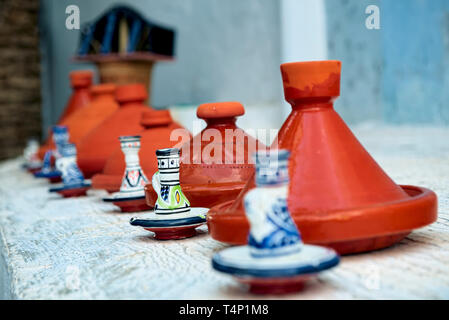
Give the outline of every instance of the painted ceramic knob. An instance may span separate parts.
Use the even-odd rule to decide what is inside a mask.
[[[59,148],[60,156],[56,160],[56,166],[57,170],[61,172],[63,182],[63,186],[52,188],[48,191],[59,193],[65,197],[72,197],[85,195],[87,190],[90,186],[90,182],[84,180],[84,176],[77,165],[76,160],[76,149],[75,145],[70,143],[63,144]]]
[[[49,150],[45,153],[42,169],[34,174],[37,178],[47,178],[53,183],[61,181],[61,173],[58,169],[53,166],[53,164],[61,155],[61,147],[69,142],[69,137],[68,128],[65,126],[55,125],[57,126],[53,126],[52,131],[53,131],[52,138],[55,145],[55,149]]]
[[[212,262],[214,268],[219,271],[233,275],[241,282],[249,284],[251,293],[274,294],[287,293],[301,290],[305,280],[311,276],[317,273],[335,266],[339,263],[339,257],[332,249],[310,245],[304,245],[299,232],[290,215],[287,204],[288,184],[288,162],[289,152],[285,150],[275,150],[268,153],[262,152],[256,154],[256,188],[250,191],[245,197],[245,207],[246,215],[250,223],[250,232],[248,238],[248,245],[226,249],[214,255]]]
[[[119,138],[121,148],[125,156],[126,167],[123,176],[120,191],[112,194],[112,196],[102,199],[107,202],[112,202],[121,208],[123,212],[143,211],[150,208],[146,205],[145,198],[144,186],[149,182],[141,167],[139,157],[140,144],[141,136],[123,136]]]
[[[158,171],[152,176],[152,185],[157,195],[157,199],[154,208],[154,212],[149,213],[146,217],[139,219],[134,218],[130,220],[131,225],[140,226],[155,233],[155,239],[180,239],[194,236],[196,233],[195,229],[206,222],[205,214],[208,210],[207,208],[191,207],[189,202],[183,192],[179,181],[180,159],[180,150],[176,148],[167,148],[156,151],[158,166]]]

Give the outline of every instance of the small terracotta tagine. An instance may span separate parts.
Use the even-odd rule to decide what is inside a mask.
[[[154,187],[158,197],[154,205],[154,212],[146,214],[144,218],[131,218],[131,225],[142,227],[147,230],[155,233],[155,239],[165,240],[186,238],[194,236],[196,233],[195,229],[201,225],[206,224],[206,219],[205,215],[208,210],[207,208],[191,207],[189,201],[184,194],[181,188],[179,179],[180,157],[180,150],[176,148],[170,148],[166,149],[161,149],[156,151],[158,167],[159,171],[154,174],[152,178],[152,186]]]
[[[141,136],[141,148],[139,152],[139,157],[146,160],[141,163],[143,171],[151,175],[158,170],[157,165],[156,150],[167,147],[172,147],[182,141],[189,140],[191,136],[189,132],[173,120],[168,110],[157,110],[149,109],[142,112],[141,124],[145,130],[138,134]],[[120,188],[123,172],[125,169],[125,161],[123,153],[119,147],[108,159],[101,174],[96,174],[92,179],[93,188],[98,189],[104,189],[110,192],[117,192]],[[171,135],[174,129],[183,134],[179,139],[171,139]],[[152,206],[154,202],[149,203]]]
[[[246,216],[250,222],[250,231],[248,239],[248,245],[226,249],[214,255],[212,261],[213,268],[218,271],[233,275],[237,280],[250,286],[250,292],[260,294],[282,294],[298,291],[302,289],[304,281],[320,272],[335,266],[339,263],[339,257],[332,249],[311,245],[304,245],[301,240],[300,234],[290,215],[287,205],[288,179],[288,162],[289,152],[285,150],[274,150],[269,153],[261,152],[256,154],[256,188],[247,193],[244,200]]]
[[[118,138],[121,136],[128,136],[140,134],[143,129],[141,122],[142,112],[150,108],[143,104],[147,96],[147,91],[142,84],[127,85],[119,86],[116,91],[116,99],[120,105],[117,111],[110,116],[83,138],[78,147],[78,164],[86,178],[91,178],[94,174],[102,172],[107,160],[119,145]]]
[[[57,170],[61,172],[63,181],[63,185],[58,187],[50,188],[49,191],[58,193],[65,197],[76,197],[85,195],[90,186],[90,182],[85,180],[83,175],[76,163],[76,149],[75,145],[70,143],[66,143],[60,147],[59,151],[60,153],[60,157],[56,159],[56,166]]]
[[[72,114],[78,110],[80,110],[85,107],[89,104],[91,100],[90,89],[92,82],[93,76],[93,72],[88,70],[79,70],[77,71],[72,71],[69,75],[72,89],[73,89],[72,95],[70,97],[64,110],[57,123],[59,125],[65,125],[63,122]],[[39,150],[38,155],[40,159],[43,159],[46,152],[54,148],[50,137]]]
[[[69,135],[67,126],[63,126],[55,125],[52,130],[53,131],[52,138],[56,147],[55,149],[47,151],[45,154],[42,169],[34,173],[35,177],[40,178],[47,178],[52,183],[56,183],[61,181],[61,173],[58,169],[54,167],[53,163],[61,156],[61,149],[63,145],[67,144],[69,140]]]
[[[292,106],[293,110],[278,134],[278,143],[280,147],[291,151],[290,180],[288,203],[289,209],[295,222],[301,231],[305,243],[318,244],[332,247],[342,254],[363,252],[387,247],[401,240],[414,229],[422,227],[435,221],[437,217],[437,198],[434,192],[425,188],[414,186],[399,186],[394,183],[363,147],[333,108],[333,100],[340,95],[340,61],[316,61],[312,62],[286,63],[281,66],[285,97]],[[235,202],[227,202],[212,208],[208,215],[209,231],[214,239],[228,243],[239,244],[245,243],[249,225],[244,215],[243,200],[245,194],[255,186],[250,180]]]
[[[141,137],[139,136],[124,136],[119,138],[122,150],[125,156],[126,166],[123,176],[120,191],[112,194],[112,195],[102,199],[106,202],[111,202],[120,207],[122,212],[133,212],[146,210],[150,208],[146,203],[145,198],[144,186],[148,183],[148,180],[140,165],[139,156],[140,143]]]
[[[220,103],[211,103],[200,105],[197,110],[197,117],[205,120],[207,124],[206,128],[182,146],[180,172],[180,180],[183,187],[183,191],[191,202],[192,206],[210,207],[228,200],[235,199],[254,172],[254,165],[250,159],[252,153],[265,145],[247,134],[241,129],[236,126],[236,118],[243,115],[245,111],[241,103],[235,102],[222,102]],[[154,203],[157,197],[152,186],[148,185],[145,189],[148,203]]]

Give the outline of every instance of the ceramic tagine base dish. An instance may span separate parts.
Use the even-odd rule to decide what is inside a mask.
[[[248,240],[248,245],[225,249],[213,256],[212,265],[215,270],[234,276],[238,281],[250,285],[249,292],[261,294],[282,294],[302,290],[305,280],[320,272],[336,266],[339,262],[339,257],[333,249],[311,245],[304,245],[301,240],[301,236],[290,215],[287,206],[288,182],[288,162],[289,152],[285,150],[276,151],[268,153],[262,151],[256,154],[256,188],[247,193],[244,200],[245,213],[251,225]]]
[[[91,188],[91,184],[88,180],[86,182],[79,184],[65,186],[61,186],[49,189],[50,192],[55,192],[61,195],[66,198],[75,197],[85,196],[87,192],[87,190]]]
[[[209,209],[200,207],[191,207],[189,201],[184,194],[179,181],[180,157],[180,150],[176,148],[165,148],[156,151],[158,170],[152,177],[152,186],[157,194],[157,198],[154,204],[154,211],[145,215],[145,217],[141,219],[132,218],[129,223],[134,226],[140,226],[147,230],[155,233],[155,239],[164,240],[174,240],[192,237],[196,235],[196,228],[206,223],[206,214]]]
[[[333,108],[333,100],[340,95],[340,75],[341,63],[337,61],[316,61],[314,62],[286,63],[281,66],[285,98],[292,106],[292,112],[280,130],[278,136],[278,147],[292,151],[291,166],[289,170],[290,181],[288,201],[289,209],[293,219],[301,231],[305,243],[325,245],[334,248],[341,254],[359,253],[387,247],[401,240],[413,230],[428,225],[437,219],[437,196],[430,190],[416,186],[399,186],[394,183],[364,148]],[[236,201],[219,204],[212,208],[208,214],[209,231],[214,239],[231,244],[244,244],[250,227],[244,215],[243,201],[244,195],[254,187],[254,183],[250,180]]]
[[[141,136],[123,136],[119,137],[121,149],[125,156],[126,167],[123,176],[120,191],[112,194],[108,197],[103,198],[103,201],[112,203],[120,208],[122,212],[134,212],[147,210],[152,208],[146,204],[145,197],[144,187],[148,182],[148,180],[140,165],[139,154],[141,143]]]

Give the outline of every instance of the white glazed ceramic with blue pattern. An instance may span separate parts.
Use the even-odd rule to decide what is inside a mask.
[[[56,161],[56,168],[61,172],[64,185],[67,186],[77,186],[82,185],[84,181],[84,177],[76,162],[76,149],[75,144],[68,143],[59,146],[60,157]]]

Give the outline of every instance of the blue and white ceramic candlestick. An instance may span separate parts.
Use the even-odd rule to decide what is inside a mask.
[[[155,206],[155,210],[144,217],[139,219],[133,217],[130,221],[131,225],[138,226],[155,233],[155,238],[163,240],[174,239],[181,239],[194,236],[196,233],[195,229],[206,222],[206,218],[207,208],[191,208],[188,200],[183,193],[179,180],[180,154],[180,150],[175,148],[159,149],[156,153],[158,164],[158,171],[153,176],[152,181],[152,185],[158,196]]]
[[[32,138],[30,139],[29,139],[23,153],[24,162],[23,167],[31,172],[35,172],[39,170],[42,166],[42,160],[41,162],[38,156],[39,143],[37,139],[33,138]]]
[[[121,208],[122,212],[129,212],[146,210],[150,208],[145,201],[145,195],[144,186],[148,183],[148,179],[140,166],[139,153],[141,136],[122,136],[119,137],[121,148],[125,156],[125,160],[126,166],[119,192],[114,193],[110,196],[103,199],[106,202],[112,202]]]
[[[213,256],[212,265],[218,271],[233,275],[241,282],[250,284],[250,292],[263,294],[272,293],[286,293],[300,290],[305,279],[309,276],[335,266],[339,263],[339,257],[334,250],[318,246],[306,245],[302,243],[300,234],[289,213],[287,204],[288,186],[288,164],[289,152],[285,150],[273,150],[269,152],[263,151],[256,153],[255,157],[256,167],[256,188],[247,193],[244,200],[246,214],[250,224],[250,233],[248,239],[248,245],[229,248],[218,253]]]
[[[61,172],[63,182],[62,186],[50,189],[50,192],[57,192],[61,194],[66,197],[69,197],[85,195],[87,190],[91,186],[90,182],[85,180],[83,175],[78,166],[76,160],[76,148],[74,144],[68,143],[59,145],[58,151],[60,156],[56,159],[56,166],[57,170]]]
[[[67,126],[58,126],[53,126],[52,131],[53,133],[52,138],[56,146],[56,149],[47,151],[44,156],[43,166],[41,170],[35,173],[35,176],[39,178],[47,178],[53,182],[60,181],[61,177],[61,172],[55,168],[52,164],[52,156],[55,160],[60,157],[61,153],[60,149],[65,144],[69,143],[69,135]]]

